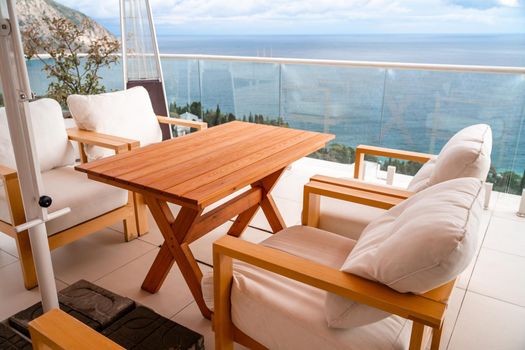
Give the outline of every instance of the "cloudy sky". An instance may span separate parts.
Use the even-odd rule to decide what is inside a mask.
[[[150,0],[159,33],[200,34],[340,34],[363,33],[525,33],[525,0]],[[58,2],[79,10],[98,20],[114,32],[118,32],[118,0],[58,0]]]

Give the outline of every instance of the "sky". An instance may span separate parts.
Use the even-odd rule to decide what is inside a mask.
[[[363,34],[410,33],[525,33],[525,0],[150,0],[158,34],[198,35],[263,34]],[[115,33],[119,33],[119,0],[57,0],[62,4],[81,11],[97,20]]]

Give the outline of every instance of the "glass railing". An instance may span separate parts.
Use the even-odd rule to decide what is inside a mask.
[[[436,154],[453,134],[467,125],[485,123],[491,125],[493,132],[492,168],[488,180],[494,183],[495,190],[520,193],[525,184],[525,68],[459,66],[333,61],[182,55],[167,55],[162,58],[163,71],[166,82],[166,91],[172,115],[181,115],[187,112],[202,118],[212,126],[234,120],[242,120],[331,133],[336,135],[336,140],[325,149],[311,156],[344,163],[353,163],[356,144],[369,144]],[[33,87],[37,93],[44,94],[47,86],[45,75],[39,71],[36,62],[29,64]],[[122,85],[119,67],[114,68],[103,73],[107,90],[120,89]],[[396,165],[398,172],[412,175],[418,170],[419,164],[402,163],[387,159],[378,159],[384,169],[389,164]]]

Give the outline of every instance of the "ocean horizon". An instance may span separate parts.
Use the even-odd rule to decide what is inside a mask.
[[[223,113],[232,113],[239,119],[257,114],[270,118],[281,117],[292,127],[336,134],[336,142],[353,147],[359,144],[370,144],[437,154],[448,139],[461,128],[471,124],[484,123],[491,125],[494,135],[493,164],[499,172],[509,170],[521,175],[525,167],[525,76],[516,74],[485,74],[366,68],[353,68],[263,63],[185,60],[163,57],[162,64],[168,103],[175,103],[180,106],[200,101],[204,110],[215,110],[218,105]],[[525,36],[509,35],[394,35],[305,35],[171,36],[159,35],[160,54],[174,53],[320,59],[382,61],[420,63],[507,66],[525,67]],[[44,94],[47,89],[48,81],[39,61],[32,60],[27,63],[33,88],[39,94]],[[120,90],[123,86],[121,66],[117,65],[100,73],[108,90]]]

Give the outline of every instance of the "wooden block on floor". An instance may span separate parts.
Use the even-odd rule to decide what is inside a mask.
[[[32,348],[30,342],[25,339],[15,332],[10,328],[4,324],[0,323],[0,350],[31,350]]]
[[[158,350],[169,349],[186,350],[184,349],[200,350],[204,350],[204,340],[203,336],[189,329],[159,315],[153,311],[145,307],[140,306],[131,312],[102,332],[107,337],[122,346],[128,349]]]
[[[128,298],[120,296],[84,280],[80,280],[59,292],[59,302],[80,313],[90,319],[100,323],[102,330],[135,308],[135,302]]]

